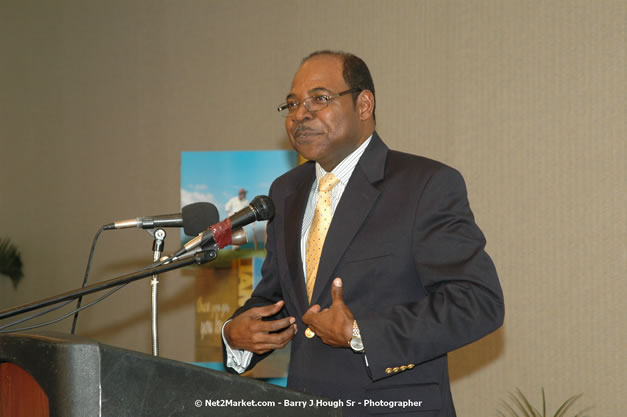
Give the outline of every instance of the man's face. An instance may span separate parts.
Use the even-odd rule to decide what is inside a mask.
[[[244,200],[246,196],[246,192],[239,192],[238,194],[239,200]]]
[[[313,95],[334,95],[350,88],[345,82],[342,75],[343,65],[342,60],[336,56],[321,55],[309,59],[299,68],[294,77],[288,99],[299,101],[300,105],[294,113],[287,116],[285,122],[286,130],[293,147],[305,158],[319,162],[326,171],[330,171],[340,162],[353,151],[366,139],[363,135],[358,111],[350,93],[328,102],[328,108],[315,112],[311,112],[304,107],[301,101]]]

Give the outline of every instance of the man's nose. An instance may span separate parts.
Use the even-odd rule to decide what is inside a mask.
[[[300,103],[298,107],[295,112],[294,111],[290,117],[295,121],[300,121],[309,120],[313,118],[313,112],[312,112],[308,109],[304,103]]]

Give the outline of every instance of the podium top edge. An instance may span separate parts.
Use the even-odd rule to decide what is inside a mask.
[[[98,345],[99,342],[83,336],[53,331],[41,331],[39,332],[21,332],[0,334],[0,343],[3,341],[9,341],[28,340],[59,344],[66,344]]]

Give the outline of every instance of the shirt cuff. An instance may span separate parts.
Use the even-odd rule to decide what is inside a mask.
[[[226,366],[233,369],[239,374],[243,373],[247,368],[249,366],[252,359],[253,353],[249,351],[237,349],[232,349],[225,338],[224,331],[225,325],[231,320],[228,320],[223,324],[221,332],[223,342],[225,346],[227,358],[226,362]]]

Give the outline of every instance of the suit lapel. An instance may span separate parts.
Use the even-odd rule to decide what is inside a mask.
[[[319,265],[311,305],[316,304],[322,295],[322,292],[332,278],[332,274],[345,252],[369,214],[378,198],[380,193],[373,183],[383,180],[387,148],[375,132],[370,144],[360,159],[348,183],[334,214],[333,219],[326,237]]]
[[[308,307],[308,305],[303,267],[300,250],[302,223],[306,207],[315,177],[314,165],[311,162],[311,169],[308,176],[305,176],[301,183],[297,184],[292,193],[286,197],[285,202],[284,213],[286,213],[284,224],[284,233],[285,239],[286,257],[290,274],[290,279],[295,292],[295,296],[299,306],[303,307],[302,314]]]

